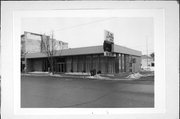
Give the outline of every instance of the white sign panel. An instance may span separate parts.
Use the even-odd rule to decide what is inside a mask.
[[[106,30],[104,30],[105,34],[105,40],[107,41],[114,42],[114,34]]]
[[[116,57],[116,54],[109,52],[104,52],[104,56],[112,57]]]

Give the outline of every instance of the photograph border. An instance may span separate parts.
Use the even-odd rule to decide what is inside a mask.
[[[160,112],[164,112],[165,106],[165,84],[165,80],[157,80],[160,79],[164,79],[165,70],[163,70],[165,65],[165,46],[161,44],[165,44],[164,35],[164,10],[162,9],[153,9],[149,10],[143,9],[127,9],[129,10],[122,9],[120,10],[114,9],[112,10],[63,10],[41,11],[15,11],[13,14],[13,20],[14,18],[13,27],[13,49],[14,53],[13,59],[14,63],[14,72],[13,77],[16,77],[14,83],[14,91],[15,97],[14,104],[15,110],[14,108],[15,113],[20,114],[18,113],[33,114],[38,114],[46,112],[48,114],[83,114],[92,114],[90,113],[99,114],[111,114],[134,113],[141,113],[142,111],[145,113]],[[155,65],[156,63],[155,72],[155,77],[154,82],[155,80],[154,101],[154,108],[115,108],[117,109],[109,108],[97,108],[99,109],[93,108],[47,108],[49,109],[43,108],[18,108],[20,107],[21,97],[19,90],[20,90],[20,51],[19,54],[20,48],[20,43],[19,38],[21,30],[21,19],[24,18],[33,18],[39,18],[44,17],[42,18],[71,17],[92,17],[108,17],[134,18],[153,18],[154,26],[154,30],[155,52]],[[161,41],[157,39],[162,39]]]
[[[179,73],[177,66],[179,66],[178,57],[175,53],[179,53],[177,51],[173,54],[170,54],[177,50],[179,43],[177,35],[178,33],[178,22],[177,18],[179,18],[177,14],[178,7],[176,2],[167,2],[163,3],[158,1],[159,5],[153,5],[157,3],[147,2],[146,0],[146,4],[143,2],[135,3],[129,2],[93,2],[93,4],[88,2],[58,2],[58,4],[55,2],[36,2],[23,2],[19,3],[15,2],[3,2],[2,6],[2,24],[2,85],[3,92],[2,99],[2,116],[10,119],[14,117],[19,119],[20,118],[50,118],[56,118],[60,116],[64,118],[73,118],[73,115],[85,116],[89,118],[93,115],[94,116],[105,116],[118,118],[120,114],[123,118],[132,118],[135,116],[141,118],[147,117],[148,118],[163,118],[174,117],[178,118],[178,108],[174,107],[178,103],[178,99],[176,94],[178,94],[179,90],[178,88],[179,80],[176,80]],[[73,110],[72,115],[69,115],[69,109],[64,109],[67,113],[63,113],[63,110],[55,109],[53,109],[54,113],[49,113],[52,109],[41,109],[40,113],[37,109],[27,109],[29,108],[23,109],[20,108],[20,68],[19,64],[20,58],[20,52],[18,52],[20,44],[20,28],[21,24],[20,21],[22,16],[20,14],[24,13],[32,12],[34,13],[46,11],[54,12],[59,11],[63,11],[65,8],[67,11],[72,10],[79,11],[86,10],[102,10],[109,11],[113,10],[122,11],[131,11],[131,10],[140,12],[140,10],[144,10],[155,11],[154,15],[151,13],[154,19],[154,28],[155,54],[156,52],[155,59],[156,66],[155,71],[155,108],[144,109],[132,108],[128,108],[123,111],[120,109],[92,109],[94,110],[89,109],[85,110],[84,108],[79,110],[79,113],[77,113],[77,109]],[[169,72],[173,66],[175,73],[174,79],[175,78],[174,82],[170,82],[170,79],[166,79],[173,75]],[[172,62],[172,66],[168,65],[167,61],[170,56],[172,58],[176,58],[174,62]],[[173,21],[175,22],[167,25],[167,18],[171,22]],[[124,13],[124,17],[127,17],[129,13]],[[170,37],[171,38],[176,38],[172,43]],[[171,107],[168,103],[172,100]],[[169,13],[175,12],[175,16]],[[172,18],[168,18],[167,15],[174,17]],[[168,28],[175,31],[170,32]],[[175,49],[170,50],[173,45]],[[168,95],[172,94],[170,99]],[[59,6],[63,8],[59,10]],[[173,24],[173,28],[169,27]],[[52,7],[47,7],[48,4]],[[42,9],[37,7],[42,6]],[[176,22],[177,27],[174,26]],[[116,15],[115,13],[110,15]],[[136,112],[133,110],[139,110]],[[176,111],[173,114],[172,111]],[[78,7],[75,5],[79,4]],[[34,17],[39,17],[35,15]],[[27,8],[27,4],[29,5]],[[167,35],[168,34],[170,38]]]

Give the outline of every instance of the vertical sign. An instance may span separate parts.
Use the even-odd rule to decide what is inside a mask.
[[[113,33],[106,30],[104,30],[105,36],[105,41],[108,41],[113,43],[114,41],[114,34]]]
[[[113,54],[114,48],[114,34],[113,33],[106,30],[104,30],[104,42],[103,46],[104,52],[104,56],[108,56],[115,57],[115,54]]]

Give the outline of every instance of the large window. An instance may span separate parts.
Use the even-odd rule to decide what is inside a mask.
[[[86,59],[86,72],[90,72],[91,66],[91,56],[87,56]]]
[[[122,59],[121,57],[122,62],[121,66],[122,64],[122,72],[124,72],[124,54],[122,54]]]
[[[119,54],[119,71],[121,72],[122,71],[121,66],[122,68],[121,60],[122,56],[121,58],[121,54]]]

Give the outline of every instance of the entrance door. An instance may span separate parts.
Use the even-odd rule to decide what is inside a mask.
[[[58,63],[57,66],[57,72],[65,72],[65,63]]]

